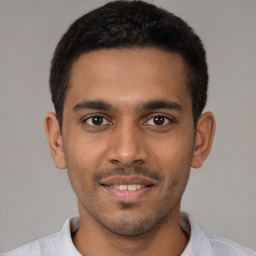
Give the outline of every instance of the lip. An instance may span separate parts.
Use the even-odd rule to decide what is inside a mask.
[[[103,186],[103,187],[110,195],[112,197],[119,202],[127,203],[131,203],[136,201],[140,199],[145,196],[148,192],[152,190],[153,186],[145,187],[132,191],[125,190],[121,190],[108,186]]]
[[[138,176],[115,176],[113,177],[107,178],[102,180],[100,183],[102,185],[107,186],[116,185],[114,184],[120,185],[124,185],[139,184],[147,186],[154,185],[155,182],[154,182],[150,179]]]
[[[135,176],[116,176],[114,177],[108,178],[101,181],[100,183],[107,193],[118,202],[129,203],[135,202],[148,194],[154,187],[154,182],[153,182],[149,179],[143,177]],[[110,186],[115,184],[118,185],[127,185],[138,184],[146,186],[139,189],[138,189],[130,191],[128,190],[120,190]]]

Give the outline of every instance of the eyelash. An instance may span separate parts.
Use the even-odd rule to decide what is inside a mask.
[[[92,115],[90,116],[85,118],[82,122],[82,123],[86,123],[91,126],[93,127],[93,126],[97,127],[98,125],[98,127],[104,125],[110,125],[113,123],[111,122],[103,115],[99,114],[94,114],[96,115]],[[108,124],[103,124],[97,125],[93,124],[89,124],[88,121],[89,120],[93,118],[94,118],[97,117],[101,118],[106,121],[107,121]]]
[[[142,123],[148,126],[154,126],[163,127],[169,124],[169,123],[173,123],[176,121],[172,119],[174,118],[167,117],[166,115],[160,114],[155,114],[151,116],[150,115],[150,119],[149,117],[146,122]],[[97,127],[110,125],[114,124],[107,119],[104,115],[98,114],[97,116],[96,114],[85,118],[82,122],[83,123],[85,123],[91,126],[92,127]],[[95,117],[98,117],[103,119],[103,122],[107,122],[108,123],[99,124],[99,125],[87,123],[89,122],[87,121]],[[156,125],[158,124],[149,124],[150,120],[152,120],[157,117],[165,118],[164,119],[164,123],[162,124]],[[167,120],[167,124],[166,122]]]
[[[163,115],[165,114],[161,114],[157,113],[159,114],[155,114],[151,116],[150,117],[147,122],[144,123],[149,123],[150,120],[152,120],[157,117],[161,117],[165,119],[165,120],[164,123],[164,124],[159,125],[155,124],[151,126],[156,126],[163,127],[169,124],[170,123],[174,123],[174,119],[169,117],[170,116]],[[167,120],[168,122],[169,123],[165,123]]]

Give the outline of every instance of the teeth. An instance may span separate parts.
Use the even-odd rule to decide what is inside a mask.
[[[120,185],[120,190],[127,190],[127,187],[129,186],[125,185]]]
[[[146,186],[144,185],[139,184],[123,185],[115,185],[117,184],[109,186],[123,191],[125,190],[132,191],[133,191],[137,189],[140,189]]]
[[[127,187],[129,191],[133,191],[136,190],[137,187],[136,184],[132,184],[134,185],[128,185]]]
[[[136,184],[136,189],[140,189],[141,188],[146,186],[144,185]]]

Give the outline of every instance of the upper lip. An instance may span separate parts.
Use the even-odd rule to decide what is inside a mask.
[[[102,180],[100,183],[102,185],[108,186],[113,185],[127,185],[138,184],[147,186],[154,185],[154,182],[151,181],[151,179],[146,178],[138,176],[113,176],[115,177],[110,177]]]

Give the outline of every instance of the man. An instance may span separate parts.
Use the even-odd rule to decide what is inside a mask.
[[[203,233],[190,215],[180,212],[180,202],[188,180],[191,167],[199,168],[210,152],[215,126],[213,114],[209,112],[202,113],[207,99],[208,74],[204,48],[200,39],[186,23],[174,15],[152,5],[139,1],[116,1],[90,12],[74,22],[59,42],[53,57],[50,78],[51,93],[56,113],[48,113],[45,119],[45,128],[51,153],[56,167],[60,169],[67,168],[70,180],[78,199],[79,217],[69,219],[59,233],[23,246],[5,255],[62,255],[174,255],[218,256],[223,255],[256,255],[256,253],[228,240]]]

